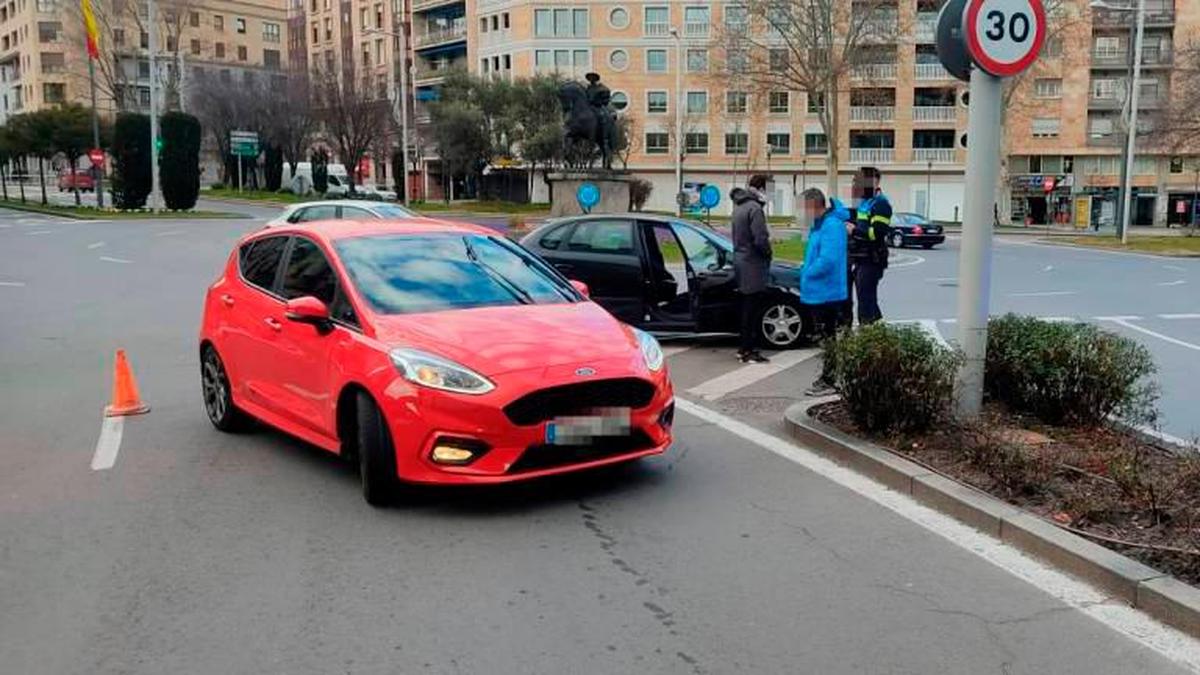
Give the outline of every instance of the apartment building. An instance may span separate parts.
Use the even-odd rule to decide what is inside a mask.
[[[466,45],[438,67],[452,67],[464,53],[467,67],[480,75],[512,78],[548,71],[578,77],[595,70],[614,92],[613,105],[631,120],[637,136],[627,167],[656,184],[650,208],[674,208],[675,113],[684,115],[684,184],[716,183],[725,191],[753,171],[774,175],[771,209],[780,214],[792,213],[795,195],[809,185],[824,186],[829,143],[814,113],[824,104],[797,91],[765,91],[739,84],[724,71],[727,60],[713,41],[722,28],[746,22],[746,11],[737,4],[678,0],[543,2],[516,0],[467,0]],[[1132,12],[1093,8],[1088,0],[1067,0],[1038,65],[1023,77],[1006,111],[1007,198],[1015,220],[1110,224],[1115,214],[1123,131],[1119,119],[1128,89],[1134,21]],[[868,163],[884,170],[886,191],[898,208],[953,221],[961,214],[966,153],[966,85],[952,78],[939,64],[934,43],[936,19],[944,0],[896,0],[893,10],[877,17],[884,25],[867,65],[842,82],[839,92],[840,128],[837,144],[843,177]],[[1162,224],[1190,213],[1200,159],[1154,144],[1155,112],[1166,108],[1176,50],[1200,31],[1200,1],[1148,0],[1137,155],[1134,168],[1135,222]],[[461,3],[417,0],[417,6],[462,7]],[[841,180],[844,198],[849,181]]]
[[[202,3],[165,1],[157,3],[159,81],[164,84],[165,100],[169,107],[186,106],[190,84],[206,76],[228,80],[283,75],[288,42],[285,10],[277,0],[206,0]],[[0,6],[0,123],[14,114],[66,102],[90,103],[87,55],[81,14],[75,0],[11,0]],[[148,7],[145,3],[99,0],[94,4],[101,30],[100,42],[102,65],[97,68],[98,107],[103,111],[128,110],[148,111],[150,82]]]

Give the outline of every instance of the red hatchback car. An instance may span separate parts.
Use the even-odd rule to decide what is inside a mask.
[[[586,291],[516,244],[489,230],[472,226],[425,222],[340,221],[258,231],[241,240],[206,297],[200,341],[203,396],[208,417],[217,428],[231,432],[253,417],[332,452],[358,459],[365,500],[374,505],[385,503],[402,483],[481,484],[518,480],[617,463],[663,452],[670,445],[674,406],[673,391],[661,348],[652,336],[621,323],[586,297]]]

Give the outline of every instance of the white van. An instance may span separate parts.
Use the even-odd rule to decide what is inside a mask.
[[[284,163],[283,184],[288,186],[291,191],[297,194],[306,194],[312,191],[313,180],[311,162],[297,162],[294,168],[290,163]],[[327,165],[328,187],[325,196],[334,198],[347,196],[349,190],[350,179],[344,165],[338,163],[331,163]]]

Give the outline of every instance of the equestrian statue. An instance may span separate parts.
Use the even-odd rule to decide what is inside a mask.
[[[616,138],[616,124],[615,115],[611,107],[611,90],[601,82],[598,73],[590,72],[584,76],[588,83],[586,87],[576,81],[567,81],[560,86],[558,96],[565,119],[564,145],[568,158],[574,155],[573,151],[582,141],[594,145],[599,151],[604,170],[611,170]]]

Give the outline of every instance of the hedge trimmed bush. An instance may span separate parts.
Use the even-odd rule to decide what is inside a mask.
[[[1139,422],[1152,421],[1157,393],[1155,386],[1144,379],[1157,371],[1149,351],[1135,341],[1084,323],[1047,322],[1030,317],[1009,314],[989,321],[985,384],[990,397],[1007,405],[1014,410],[1031,414],[1047,423],[1086,426],[1099,424],[1112,415]]]
[[[173,210],[189,210],[194,208],[199,194],[200,182],[199,156],[202,130],[199,120],[195,116],[171,110],[160,117],[160,132],[163,142],[159,160],[160,183],[164,202],[167,208]]]
[[[279,146],[267,144],[264,149],[264,162],[263,169],[265,189],[270,192],[279,192],[282,186],[283,166],[283,159],[282,150]]]
[[[959,362],[958,355],[936,343],[919,328],[911,325],[890,325],[879,322],[840,335],[826,347],[824,354],[827,368],[855,423],[864,430],[879,433],[924,431],[943,419],[951,400],[954,376]]]
[[[114,204],[118,209],[127,210],[139,209],[144,207],[151,189],[152,177],[150,161],[150,121],[147,115],[136,113],[120,113],[115,120],[111,153],[113,160],[113,183],[112,187]]]

